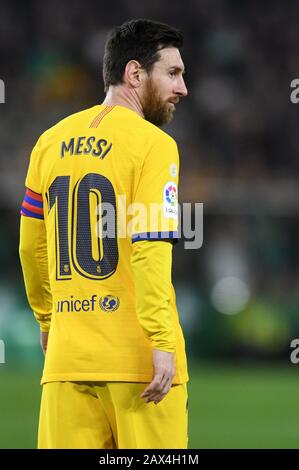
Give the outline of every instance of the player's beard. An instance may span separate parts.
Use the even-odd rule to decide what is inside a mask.
[[[155,85],[151,77],[149,77],[147,83],[145,94],[144,93],[142,104],[144,116],[146,120],[152,123],[157,126],[162,126],[168,123],[172,120],[173,116],[173,109],[171,109],[170,103],[162,100],[158,89]]]

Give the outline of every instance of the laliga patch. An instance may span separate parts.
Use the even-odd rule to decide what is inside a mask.
[[[111,295],[107,295],[102,297],[101,297],[99,301],[100,307],[103,311],[110,312],[115,311],[119,306],[119,298],[116,296]]]
[[[178,202],[177,185],[173,182],[169,182],[164,186],[163,208],[164,217],[169,218],[177,219],[178,215]]]

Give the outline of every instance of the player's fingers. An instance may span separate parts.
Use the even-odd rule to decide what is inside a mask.
[[[146,403],[155,402],[153,403],[157,404],[167,395],[171,388],[172,387],[168,387],[168,388],[163,390],[163,392],[153,395],[146,400]]]
[[[172,384],[172,380],[169,380],[165,387],[164,388],[161,393],[156,395],[154,400],[153,400],[155,404],[156,404],[163,400],[165,397],[169,392],[171,388]]]
[[[161,395],[168,393],[169,390],[171,386],[172,380],[172,378],[168,376],[164,376],[160,383],[154,388],[145,395],[145,397],[147,402],[159,400]]]
[[[163,378],[164,377],[160,375],[156,375],[153,380],[144,391],[141,395],[141,398],[143,398],[147,397],[155,392],[160,385]],[[162,388],[161,389],[162,391]]]
[[[158,385],[159,384],[153,383],[147,387],[141,395],[141,398],[147,398],[156,392]]]
[[[147,401],[145,402],[154,401],[159,398],[161,393],[167,388],[167,392],[171,386],[175,373],[174,369],[169,371],[165,372],[156,373],[151,383],[144,391],[141,395],[141,398],[143,398]]]
[[[162,401],[169,392],[171,389],[171,387],[169,387],[162,392],[162,393],[155,397],[155,399],[153,400],[155,404],[157,404]]]

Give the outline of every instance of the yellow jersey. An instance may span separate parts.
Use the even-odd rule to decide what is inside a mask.
[[[182,383],[188,380],[184,340],[176,307],[174,288],[171,283],[160,286],[155,285],[163,271],[163,259],[157,260],[154,269],[142,271],[142,248],[147,249],[150,256],[155,257],[155,246],[163,244],[162,240],[175,240],[178,236],[178,208],[177,195],[179,160],[176,143],[170,136],[128,108],[121,106],[98,105],[65,118],[41,136],[32,152],[25,185],[27,189],[22,208],[21,237],[27,245],[37,236],[32,256],[36,256],[36,268],[30,267],[31,260],[23,256],[22,263],[29,302],[44,332],[50,330],[42,382],[59,381],[115,381],[150,382],[153,376],[152,347],[175,352],[176,375],[173,383]],[[164,243],[165,256],[171,256],[171,243]],[[136,297],[136,286],[145,293]],[[159,298],[164,288],[165,299]]]

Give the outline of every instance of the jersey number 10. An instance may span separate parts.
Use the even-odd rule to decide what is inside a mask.
[[[104,279],[112,275],[116,270],[118,262],[118,252],[116,226],[116,199],[114,189],[111,183],[107,178],[99,174],[91,173],[86,175],[76,183],[70,196],[70,176],[59,176],[55,178],[48,191],[47,195],[49,211],[55,210],[55,230],[56,262],[57,280],[63,280],[72,279],[72,267],[81,275],[89,279],[98,280]],[[90,212],[90,197],[92,193],[96,199],[98,204],[109,203],[114,209],[114,218],[115,236],[110,238],[106,237],[101,239],[97,236],[97,247],[98,259],[94,259],[92,252],[92,232]],[[69,220],[71,216],[71,233],[69,233]]]

